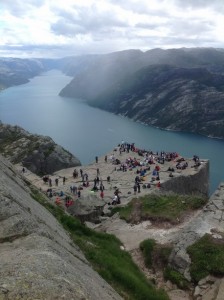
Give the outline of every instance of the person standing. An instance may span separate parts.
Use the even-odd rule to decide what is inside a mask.
[[[137,185],[138,193],[140,193],[140,183],[138,181]]]
[[[102,189],[100,195],[101,199],[105,198],[104,197],[104,193]]]

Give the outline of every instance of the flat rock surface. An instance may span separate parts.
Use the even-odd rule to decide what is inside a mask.
[[[77,179],[73,177],[74,168],[63,169],[49,176],[52,180],[52,189],[55,194],[61,191],[65,194],[69,195],[74,201],[75,207],[78,197],[71,192],[70,187],[74,186],[83,188],[81,191],[80,201],[89,197],[89,195],[93,195],[101,201],[105,207],[105,212],[109,208],[113,198],[115,189],[119,188],[121,200],[121,205],[127,204],[131,199],[151,193],[159,193],[164,190],[162,186],[178,178],[183,179],[194,178],[195,182],[200,175],[200,173],[207,169],[208,160],[201,160],[201,165],[196,168],[193,159],[184,158],[184,162],[188,162],[188,167],[182,170],[176,168],[177,160],[183,157],[179,156],[175,159],[161,164],[157,162],[157,155],[153,153],[153,164],[149,165],[150,171],[144,164],[144,156],[139,156],[137,152],[119,152],[119,147],[115,147],[111,152],[107,153],[107,162],[105,162],[105,156],[99,157],[97,162],[95,161],[89,165],[76,168],[78,175]],[[186,220],[186,222],[168,229],[164,228],[155,228],[150,223],[144,222],[137,225],[131,225],[122,220],[116,215],[111,218],[106,218],[98,228],[100,230],[115,234],[123,243],[127,250],[131,250],[137,248],[142,240],[149,238],[153,238],[162,243],[172,242],[177,239],[179,233],[189,222],[192,217],[194,221],[196,212]],[[39,188],[45,192],[49,189],[49,185],[44,183],[42,179],[26,169],[24,176]],[[125,163],[129,159],[135,159],[143,166],[138,166],[134,168],[129,168],[125,171],[120,170],[120,165],[115,165],[112,161],[112,155],[115,159],[119,159],[121,163]],[[141,184],[141,190],[134,195],[133,187],[136,175],[136,171],[142,169],[148,169]],[[98,173],[100,181],[104,186],[104,198],[100,198],[100,191],[93,192],[94,180],[97,176]],[[158,180],[152,181],[152,173],[156,165],[160,168],[159,172],[161,188],[157,187]],[[88,174],[89,187],[82,187],[82,182],[80,172],[81,168],[84,174]],[[173,168],[174,170],[172,179],[169,175],[168,168]],[[143,184],[146,184],[151,183],[151,188],[143,188]],[[210,227],[205,222],[204,226],[206,230]],[[54,202],[56,197],[52,197],[50,201]],[[55,179],[58,179],[58,187],[55,183]],[[108,176],[110,176],[110,182],[106,181]],[[17,165],[17,168],[21,171],[21,166]],[[198,227],[196,226],[199,231],[203,223]],[[63,177],[67,178],[63,184]],[[62,204],[65,202],[62,199]]]

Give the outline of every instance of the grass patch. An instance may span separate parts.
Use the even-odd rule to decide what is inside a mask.
[[[153,251],[156,244],[155,240],[151,239],[149,239],[142,241],[140,244],[140,250],[142,251],[144,258],[144,260],[146,267],[151,268],[152,266],[153,261],[152,258]]]
[[[165,195],[159,195],[151,194],[137,199],[133,199],[127,206],[123,207],[117,207],[112,210],[112,214],[119,211],[120,218],[124,219],[128,222],[135,223],[140,220],[147,220],[163,222],[168,222],[172,224],[176,224],[180,222],[188,212],[198,209],[206,204],[207,199],[197,196],[179,195],[175,194]]]
[[[151,268],[155,269],[153,270],[159,270],[157,269],[163,270],[163,275],[165,280],[169,280],[173,283],[177,285],[180,289],[188,289],[190,285],[190,284],[183,275],[178,272],[172,268],[168,266],[168,261],[173,247],[170,245],[164,245],[158,244],[152,239],[147,239],[140,243],[140,248],[143,254],[146,267]]]
[[[148,281],[144,275],[134,263],[129,253],[120,249],[121,243],[115,236],[109,234],[97,232],[81,224],[79,220],[66,214],[62,209],[49,203],[44,196],[36,189],[30,186],[32,192],[31,194],[33,198],[48,209],[58,220],[69,233],[74,242],[78,245],[88,260],[96,271],[125,299],[132,300],[167,300],[169,299],[165,292],[161,290],[156,290],[154,286]]]
[[[187,248],[187,251],[190,256],[191,260],[190,272],[192,279],[196,282],[210,274],[220,276],[224,275],[224,240],[214,239],[210,234],[206,234],[195,243]]]
[[[190,284],[183,275],[172,268],[170,267],[166,267],[163,274],[164,274],[164,278],[165,280],[169,280],[173,283],[177,285],[180,289],[184,289],[185,290],[189,288]]]

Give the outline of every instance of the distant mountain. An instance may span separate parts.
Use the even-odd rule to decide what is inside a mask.
[[[139,64],[144,67],[144,63],[140,62],[139,59],[142,53],[140,50],[128,50],[95,57],[92,57],[91,63],[86,64],[85,68],[80,70],[78,74],[74,78],[60,93],[61,96],[81,98],[88,100],[91,100],[97,97],[100,93],[104,92],[114,84],[118,82],[127,76],[140,68]],[[133,63],[137,61],[137,64]]]
[[[30,59],[8,58],[0,58],[0,90],[11,86],[23,84],[28,82],[30,78],[31,78],[39,74],[44,71],[44,67],[40,60],[36,59]]]
[[[191,132],[197,133],[213,137],[224,138],[224,75],[210,73],[208,70],[201,68],[194,68],[190,69],[173,67],[168,65],[152,65],[141,70],[129,76],[118,85],[112,87],[105,93],[95,99],[91,104],[114,113],[124,115],[136,121],[162,128],[172,130]]]
[[[74,77],[68,85],[60,91],[60,96],[85,99],[90,104],[117,114],[121,114],[140,122],[166,129],[193,132],[213,137],[224,138],[224,112],[223,108],[224,64],[224,50],[211,48],[182,48],[165,50],[159,49],[154,49],[144,52],[137,50],[129,50],[100,55],[71,56],[59,59],[34,59],[0,58],[0,89],[28,82],[30,78],[50,69],[59,69],[64,73]]]
[[[192,132],[201,134],[213,137],[224,138],[224,75],[224,52],[222,49],[204,48],[195,48],[189,49],[183,48],[169,50],[155,49],[145,52],[132,50],[114,53],[100,57],[97,61],[84,71],[77,74],[74,78],[59,94],[63,96],[86,99],[90,105],[96,106],[114,113],[124,115],[134,120],[165,129]]]

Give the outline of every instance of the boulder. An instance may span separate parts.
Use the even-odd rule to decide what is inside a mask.
[[[82,222],[86,222],[86,221],[95,223],[96,222],[100,222],[100,217],[103,213],[103,209],[106,204],[103,200],[99,199],[95,194],[88,194],[90,195],[82,196],[76,200],[75,201],[75,205],[73,205],[68,208],[68,212],[72,215],[78,217]]]

